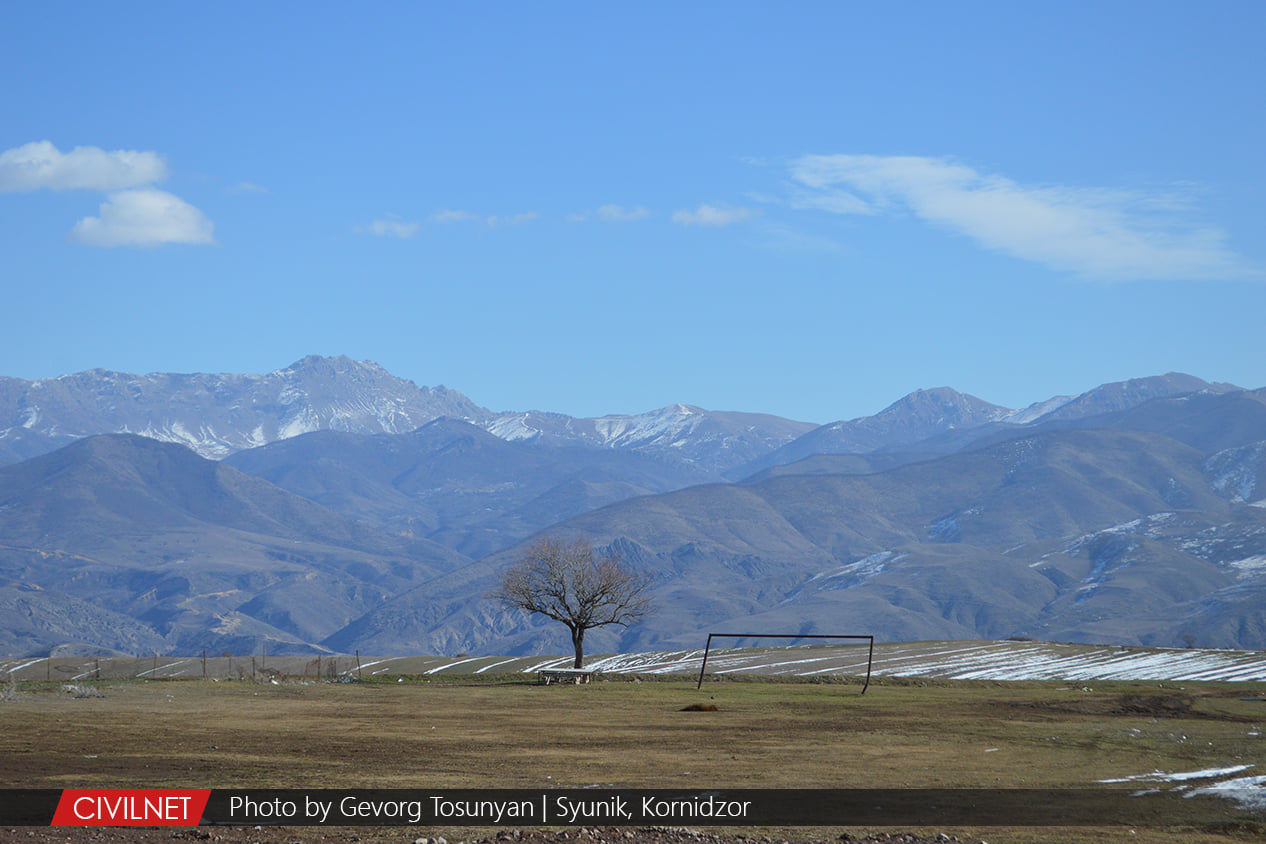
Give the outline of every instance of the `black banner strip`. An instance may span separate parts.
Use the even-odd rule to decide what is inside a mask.
[[[1219,822],[1252,815],[1232,801],[1208,796],[1186,797],[1176,791],[1143,791],[1115,787],[1091,789],[728,789],[706,790],[626,789],[213,789],[201,820],[202,825],[505,827],[555,826],[1077,826],[1123,825],[1156,827]],[[49,825],[61,794],[61,790],[0,790],[0,826]]]

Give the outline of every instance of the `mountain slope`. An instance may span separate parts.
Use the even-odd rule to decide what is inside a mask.
[[[1035,421],[1044,422],[1077,419],[1128,410],[1155,399],[1188,394],[1234,392],[1242,389],[1231,384],[1206,382],[1196,377],[1183,373],[1170,372],[1164,375],[1133,379],[1101,385],[1075,397],[1039,417]]]
[[[874,415],[820,426],[782,447],[746,465],[736,477],[746,476],[769,467],[789,463],[818,454],[857,454],[908,446],[948,430],[976,427],[1002,418],[1012,411],[945,387],[910,393]]]
[[[511,441],[528,441],[545,444],[627,450],[673,457],[712,472],[724,472],[752,461],[812,430],[814,425],[765,414],[706,410],[692,405],[678,404],[645,413],[632,415],[610,415],[594,418],[575,418],[560,414],[536,412],[500,414],[484,423],[484,427],[500,438]]]
[[[1185,634],[1217,640],[1203,643],[1251,647],[1266,607],[1251,600],[1266,573],[1244,562],[1266,552],[1266,510],[1234,505],[1209,487],[1203,453],[1161,435],[1120,431],[1054,431],[873,474],[780,476],[742,486],[712,485],[623,502],[565,521],[554,532],[586,536],[657,576],[661,613],[631,631],[594,631],[593,650],[695,645],[707,631],[733,627],[779,632],[872,632],[886,639],[998,637],[1054,633],[1069,639],[1111,634],[1117,640],[1177,645]],[[508,615],[469,596],[485,593],[519,549],[509,549],[388,602],[326,642],[341,648],[355,640],[371,651],[389,647],[396,630],[409,629],[407,647],[505,653],[566,650],[552,626]],[[1207,600],[1219,600],[1223,618],[1239,618],[1238,634],[1199,608]],[[1150,518],[1160,519],[1148,534],[1127,538]]]
[[[1123,409],[1095,413],[1087,416],[1045,415],[1023,426],[1001,423],[993,423],[966,430],[947,432],[919,443],[917,448],[931,454],[942,454],[975,449],[1014,438],[1025,432],[1077,429],[1135,430],[1159,433],[1206,452],[1242,446],[1266,437],[1266,390],[1224,389],[1227,385],[1210,385],[1210,389],[1151,398]],[[1121,393],[1114,388],[1124,385],[1105,385],[1111,398],[1106,406],[1118,406]],[[1094,409],[1095,403],[1085,402],[1080,405],[1084,410]],[[1138,379],[1125,385],[1138,384],[1152,379]],[[1082,395],[1087,396],[1100,392],[1098,388]]]
[[[49,601],[60,594],[142,623],[168,649],[189,654],[203,648],[247,652],[268,641],[271,650],[304,649],[387,598],[468,561],[464,557],[427,542],[382,534],[225,465],[205,460],[183,447],[132,435],[108,435],[83,439],[54,453],[0,469],[0,606],[36,589]],[[79,640],[102,644],[86,614],[63,601],[66,615],[84,620]],[[57,646],[70,630],[66,626],[45,628],[42,645]],[[25,638],[33,643],[39,636],[29,630]],[[140,632],[128,641],[149,641]]]
[[[533,439],[506,441],[470,423],[443,417],[407,434],[369,436],[326,431],[309,434],[236,454],[225,462],[348,516],[375,524],[392,532],[431,539],[470,556],[482,557],[561,520],[625,498],[662,492],[718,479],[717,475],[688,462],[635,451],[552,444]]]
[[[911,451],[927,454],[944,454],[1018,436],[1026,429],[1064,426],[1130,409],[1159,398],[1200,393],[1216,394],[1241,391],[1231,384],[1211,384],[1188,374],[1169,374],[1101,385],[1074,397],[1055,397],[1020,410],[1010,410],[946,388],[918,391],[902,398],[876,415],[824,425],[728,474],[733,479],[748,477],[771,467],[790,464],[815,455],[856,454]],[[1083,427],[1129,427],[1129,423],[1096,425],[1091,423]]]

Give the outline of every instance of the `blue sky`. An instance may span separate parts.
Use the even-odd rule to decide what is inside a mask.
[[[1264,386],[1266,127],[1263,3],[369,3],[365,4],[8,4],[0,17],[0,267],[7,318],[0,339],[0,374],[33,379],[98,367],[133,372],[266,372],[313,353],[370,359],[422,385],[444,384],[495,410],[539,408],[579,415],[638,412],[676,402],[825,422],[873,413],[912,389],[947,385],[1012,408],[1110,381],[1177,370],[1253,388]]]

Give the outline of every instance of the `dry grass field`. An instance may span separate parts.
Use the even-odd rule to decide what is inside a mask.
[[[0,786],[8,788],[125,787],[294,788],[619,787],[688,788],[1086,787],[1105,779],[1251,765],[1266,774],[1266,706],[1261,689],[1244,684],[1018,683],[879,679],[863,697],[856,684],[753,680],[710,680],[698,691],[690,681],[616,679],[584,686],[540,686],[518,676],[404,677],[374,682],[103,681],[78,685],[91,696],[76,696],[55,682],[10,686],[0,707]],[[1211,826],[1204,816],[1163,829],[1088,828],[943,830],[965,842],[1222,841],[1258,838],[1265,827],[1226,800],[1225,820]],[[360,840],[409,842],[438,831],[391,827],[374,829],[220,830],[226,841]],[[0,831],[5,840],[137,840],[137,831],[42,830],[36,839],[21,829]],[[755,830],[748,833],[786,838],[834,837],[844,830]],[[440,830],[450,841],[475,839],[479,830]],[[716,712],[680,712],[691,703],[715,704]],[[847,829],[857,837],[876,830]]]

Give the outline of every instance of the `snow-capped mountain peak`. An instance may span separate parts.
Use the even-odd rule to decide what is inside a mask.
[[[33,456],[78,438],[105,433],[136,433],[153,439],[183,444],[205,457],[219,459],[239,450],[317,430],[329,429],[369,433],[404,433],[442,415],[481,420],[490,414],[459,393],[442,388],[430,389],[396,377],[374,362],[309,356],[268,374],[151,373],[142,375],[97,369],[34,381],[0,377],[0,438],[21,429],[22,443],[16,457]]]

